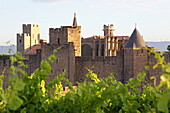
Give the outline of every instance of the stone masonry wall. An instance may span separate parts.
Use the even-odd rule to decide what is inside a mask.
[[[31,75],[31,72],[32,74],[34,70],[39,68],[40,67],[41,57],[41,50],[39,49],[37,49],[37,54],[33,55],[31,55],[23,56],[27,58],[28,59],[24,61],[26,65],[27,63],[28,67],[29,68],[24,68],[24,70],[29,74],[27,75]]]
[[[121,51],[123,55],[123,60],[122,58],[123,62],[123,75],[122,79],[124,79],[122,81],[124,82],[128,80],[130,77],[134,77],[134,68],[133,70],[134,66],[134,58],[133,49],[125,49]]]
[[[68,42],[73,42],[75,47],[75,56],[81,56],[81,26],[75,26],[77,27],[68,28]]]
[[[49,31],[49,43],[52,44],[66,44],[68,42],[67,35],[67,28],[50,28]]]
[[[70,42],[73,42],[74,43],[75,51],[75,56],[81,56],[81,26],[75,26],[77,27],[69,26],[61,26],[61,28],[50,28],[49,31],[50,40],[50,44],[66,44]]]
[[[57,58],[57,60],[52,63],[51,62],[52,69],[51,73],[49,75],[49,81],[51,81],[54,77],[59,75],[62,74],[63,71],[66,70],[66,74],[65,77],[69,79],[72,83],[74,83],[75,67],[75,62],[74,47],[73,43],[63,44],[52,44],[42,43],[42,53],[41,55],[43,60],[47,60],[49,56],[53,54],[53,50],[55,49],[58,50],[55,54],[55,55]]]
[[[114,74],[114,75],[117,80],[121,80],[122,78],[123,67],[122,63],[123,65],[122,55],[120,54],[121,55],[114,57],[116,56],[108,57],[95,57],[94,59],[91,57],[76,57],[76,76],[75,80],[78,81],[84,81],[86,77],[85,76],[88,72],[86,68],[90,69],[91,70],[98,75],[99,78],[104,78],[110,75],[111,73]]]
[[[148,63],[147,62],[148,58],[147,60],[147,50],[145,49],[138,49],[133,51],[134,53],[134,66],[133,64],[134,68],[133,66],[134,74],[135,75],[136,75],[140,72],[146,71],[145,70],[145,65],[146,67]]]
[[[11,64],[10,60],[0,60],[0,74],[5,76],[4,77],[3,81],[4,79],[3,88],[7,88],[8,84],[8,78],[10,74],[9,73],[10,64]]]

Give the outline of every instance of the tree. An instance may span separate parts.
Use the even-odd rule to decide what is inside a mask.
[[[167,50],[170,51],[170,45],[168,45]]]

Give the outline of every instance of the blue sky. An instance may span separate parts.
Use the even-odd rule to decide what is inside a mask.
[[[8,40],[13,44],[16,44],[16,33],[22,33],[22,24],[39,24],[41,28],[41,38],[48,40],[49,28],[58,27],[65,25],[72,25],[73,17],[75,11],[77,15],[78,25],[82,25],[82,37],[89,37],[95,35],[104,35],[102,30],[104,24],[113,24],[115,28],[115,35],[126,35],[130,36],[134,29],[136,23],[137,23],[137,27],[143,36],[145,41],[170,41],[170,0],[0,0],[0,41],[1,39],[0,45],[5,45]]]

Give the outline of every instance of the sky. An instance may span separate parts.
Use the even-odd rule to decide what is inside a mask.
[[[72,25],[74,13],[76,13],[78,25],[82,26],[82,37],[86,38],[95,35],[102,35],[104,34],[102,30],[104,24],[108,25],[109,24],[113,24],[115,30],[114,35],[116,36],[125,35],[130,36],[135,28],[135,22],[138,29],[142,35],[145,41],[170,41],[170,0],[0,0],[0,45],[6,45],[6,42],[10,41],[10,43],[16,45],[16,33],[22,33],[22,24],[36,24],[40,25],[41,29],[41,39],[49,40],[49,28],[54,28],[62,26],[67,26]]]

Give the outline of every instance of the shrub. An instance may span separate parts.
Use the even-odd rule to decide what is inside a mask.
[[[124,113],[122,112],[130,113],[161,112],[168,113],[170,108],[169,104],[170,100],[170,65],[161,60],[165,59],[157,53],[151,50],[151,53],[155,54],[156,58],[158,58],[158,63],[153,66],[155,67],[161,65],[163,73],[160,77],[161,80],[159,86],[152,86],[145,81],[146,73],[144,72],[139,73],[136,78],[131,78],[124,84],[119,81],[115,80],[114,76],[110,76],[104,79],[97,78],[99,77],[89,69],[89,73],[85,75],[92,80],[90,81],[86,80],[80,83],[74,88],[69,80],[64,77],[65,72],[58,76],[48,83],[45,82],[48,74],[51,70],[50,62],[52,62],[57,58],[52,54],[47,61],[42,60],[39,69],[36,69],[29,77],[20,67],[28,67],[22,61],[24,58],[18,53],[10,57],[12,65],[10,69],[9,86],[6,90],[2,88],[3,82],[3,75],[0,76],[0,111],[10,113],[54,113],[113,113]],[[63,91],[62,80],[69,86],[70,91],[66,93]],[[13,64],[17,63],[17,65],[13,65]]]

